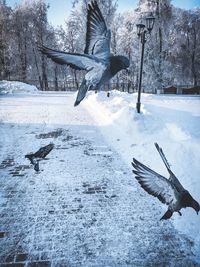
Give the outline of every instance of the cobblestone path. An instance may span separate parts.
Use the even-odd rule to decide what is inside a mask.
[[[143,192],[134,179],[130,168],[126,166],[115,150],[107,144],[91,117],[81,106],[77,108],[72,107],[74,95],[55,95],[50,95],[19,97],[3,97],[0,101],[0,132],[1,136],[0,177],[0,266],[33,267],[52,266],[77,267],[82,266],[86,267],[141,266],[199,266],[194,262],[192,253],[193,242],[176,231],[170,222],[163,222],[159,221],[163,211],[158,202]],[[56,146],[49,155],[47,159],[40,162],[41,171],[37,173],[24,157],[28,153],[36,151],[42,146],[52,142]]]

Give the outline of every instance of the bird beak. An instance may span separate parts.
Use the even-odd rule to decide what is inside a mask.
[[[199,211],[196,211],[197,213],[198,216]]]

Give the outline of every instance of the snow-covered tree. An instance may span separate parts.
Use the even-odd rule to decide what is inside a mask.
[[[12,12],[11,8],[7,6],[5,1],[1,1],[0,4],[0,77],[1,79],[5,79],[6,77],[10,77],[12,67],[10,63],[11,63],[11,49],[10,42],[11,36],[12,22],[11,15],[12,17]]]
[[[200,82],[200,9],[188,10],[173,7],[170,0],[138,0],[138,5],[136,9],[131,9],[123,14],[117,13],[117,0],[97,0],[98,4],[105,19],[107,25],[111,30],[112,34],[111,43],[111,52],[114,54],[122,54],[128,57],[131,63],[128,71],[123,71],[116,75],[112,81],[114,88],[132,91],[137,89],[137,85],[139,69],[140,51],[141,45],[136,32],[136,24],[141,21],[152,12],[156,18],[154,28],[146,43],[144,60],[143,85],[144,92],[155,91],[164,87],[183,84],[198,86]],[[77,88],[84,73],[81,71],[76,71],[68,67],[56,64],[47,58],[38,51],[38,45],[44,45],[54,49],[80,53],[84,52],[85,45],[87,16],[87,7],[91,0],[73,0],[73,7],[64,27],[53,28],[48,22],[47,17],[49,4],[42,0],[25,0],[12,9],[7,5],[5,0],[0,0],[0,79],[14,79],[34,83],[38,85],[45,90],[63,87]]]

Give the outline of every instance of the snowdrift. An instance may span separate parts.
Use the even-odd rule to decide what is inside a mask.
[[[98,94],[89,93],[88,97],[84,102],[84,106],[92,115],[101,129],[102,133],[108,141],[122,156],[125,162],[131,167],[132,158],[134,157],[157,172],[167,177],[169,176],[164,165],[155,148],[154,143],[157,142],[162,148],[171,166],[172,170],[177,176],[185,188],[189,190],[195,199],[200,203],[200,190],[199,173],[200,151],[200,97],[196,96],[174,96],[142,94],[142,109],[141,114],[136,113],[136,107],[137,94],[130,94],[113,91],[110,98],[106,97],[105,93],[102,92]],[[172,219],[177,229],[192,237],[196,240],[197,250],[200,249],[199,217],[192,209],[188,208],[182,210],[183,215],[181,218],[178,214],[174,214]],[[161,204],[163,211],[166,211],[166,206]]]
[[[2,80],[4,81],[0,81],[0,94],[37,94],[39,92],[36,86],[16,81],[10,81]]]

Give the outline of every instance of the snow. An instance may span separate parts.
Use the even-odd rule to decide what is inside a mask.
[[[189,190],[193,197],[200,203],[199,161],[200,162],[200,96],[179,96],[142,94],[142,110],[141,114],[136,113],[135,105],[137,98],[137,94],[130,94],[113,91],[110,98],[106,97],[105,93],[93,94],[91,92],[87,99],[83,102],[85,107],[92,115],[96,121],[106,139],[122,156],[126,164],[131,168],[131,162],[134,157],[157,172],[168,177],[168,173],[155,148],[153,143],[157,142],[163,149],[174,173],[175,173],[185,188]],[[195,239],[196,250],[200,256],[200,245],[199,218],[194,210],[188,208],[182,211],[183,216],[179,216],[178,214],[174,214],[172,220],[176,228],[181,232]],[[167,207],[163,205],[163,212]]]
[[[39,92],[36,86],[27,84],[22,82],[14,81],[10,81],[2,80],[4,81],[0,81],[0,95],[5,94],[35,94]]]
[[[142,94],[142,114],[137,114],[135,110],[136,95],[113,91],[108,99],[103,91],[99,93],[89,92],[87,97],[75,109],[73,105],[77,93],[52,93],[0,96],[0,129],[1,133],[0,146],[1,150],[0,161],[1,174],[0,207],[0,231],[8,232],[8,239],[0,238],[0,260],[9,254],[27,253],[34,262],[43,258],[52,262],[52,266],[85,266],[89,267],[110,266],[200,266],[193,263],[199,260],[200,239],[199,232],[199,216],[191,209],[185,209],[181,218],[177,213],[167,222],[159,221],[167,207],[144,191],[133,176],[131,162],[134,157],[156,171],[166,176],[168,174],[154,146],[155,141],[161,146],[174,172],[183,184],[191,193],[196,200],[200,202],[199,193],[200,127],[199,123],[200,111],[200,97],[194,97],[150,95]],[[56,146],[49,155],[47,160],[40,162],[41,171],[36,174],[24,155],[37,150],[51,142]]]

